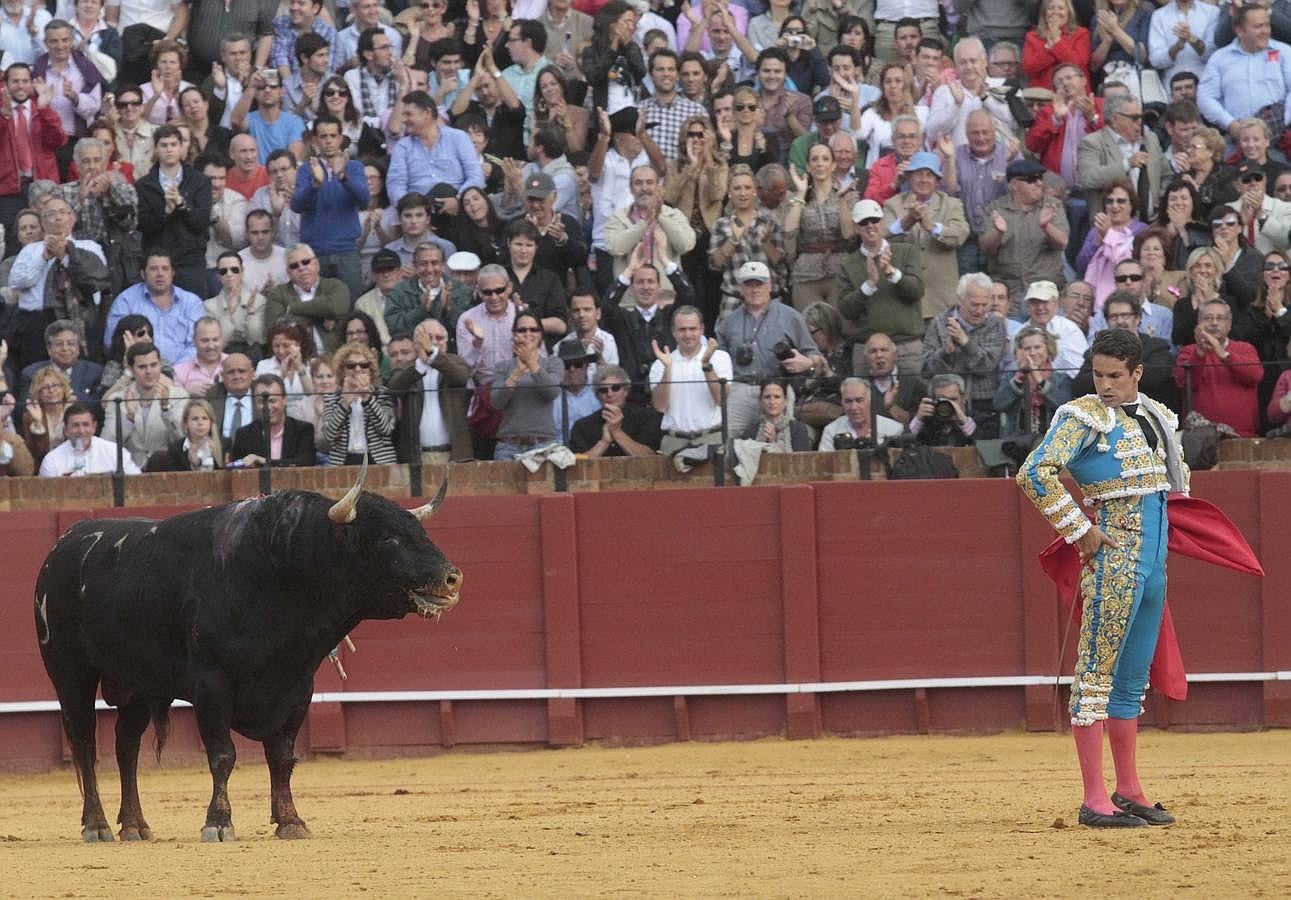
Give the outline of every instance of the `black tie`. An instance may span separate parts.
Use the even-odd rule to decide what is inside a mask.
[[[1122,404],[1122,409],[1137,422],[1149,446],[1154,452],[1157,448],[1159,441],[1157,433],[1148,416],[1141,409],[1139,404]]]
[[[1147,163],[1139,167],[1136,187],[1137,191],[1137,205],[1139,212],[1139,216],[1142,221],[1150,221],[1151,194]],[[1146,149],[1141,144],[1139,149]]]
[[[243,424],[243,398],[234,398],[235,405],[233,417],[227,437],[231,440]]]

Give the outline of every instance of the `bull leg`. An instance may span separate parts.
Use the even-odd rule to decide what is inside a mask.
[[[296,760],[294,756],[294,743],[298,732],[304,720],[306,707],[302,707],[291,715],[281,731],[263,743],[271,781],[271,821],[277,823],[276,836],[283,839],[296,839],[308,837],[309,831],[302,819],[297,814],[291,790],[290,780]]]
[[[82,837],[85,842],[112,842],[114,836],[104,813],[98,789],[96,770],[96,723],[95,696],[99,679],[96,672],[82,671],[74,673],[61,673],[55,680],[61,708],[63,724],[71,746],[74,767],[83,796]]]
[[[228,796],[227,784],[236,761],[236,750],[230,735],[230,727],[227,702],[221,698],[212,702],[194,704],[199,733],[207,752],[209,768],[213,779],[213,793],[200,839],[204,842],[221,842],[236,840],[231,818],[231,807]]]
[[[116,728],[115,752],[121,781],[121,804],[118,821],[122,825],[119,833],[122,841],[150,840],[153,835],[142,814],[137,784],[137,764],[142,736],[149,722],[149,706],[143,698],[136,698],[119,707]]]

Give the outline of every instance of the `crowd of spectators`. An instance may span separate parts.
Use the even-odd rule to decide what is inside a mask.
[[[1291,271],[1291,29],[1281,3],[1244,0],[770,0],[225,0],[58,0],[6,3],[0,21],[0,220],[5,248],[0,266],[0,470],[47,475],[260,466],[516,459],[562,445],[587,457],[701,453],[728,437],[770,453],[909,442],[962,447],[1002,437],[1025,446],[1068,398],[1091,390],[1089,339],[1106,327],[1138,332],[1145,346],[1143,392],[1234,435],[1281,434],[1291,414],[1288,296]]]

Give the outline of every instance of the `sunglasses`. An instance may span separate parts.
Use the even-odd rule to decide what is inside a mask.
[[[347,370],[368,370],[372,367],[369,361],[352,361],[344,363],[344,368]]]
[[[1264,264],[1264,271],[1268,272],[1273,271],[1286,271],[1291,270],[1291,266],[1285,263],[1271,262]]]
[[[1136,283],[1144,280],[1144,276],[1141,274],[1126,274],[1122,275],[1115,275],[1115,283]]]
[[[1104,200],[1104,205],[1128,205],[1131,201],[1127,198],[1121,197],[1109,197]]]
[[[123,109],[142,106],[142,100],[118,100],[115,104],[116,108]]]
[[[1236,227],[1239,225],[1239,221],[1234,219],[1228,219],[1212,219],[1211,222],[1212,227],[1216,228],[1221,227]]]
[[[702,131],[695,132],[687,132],[686,137],[689,139],[702,139],[706,137],[706,133]]]
[[[622,384],[612,384],[610,385],[604,385],[596,388],[596,393],[599,395],[607,395],[625,390],[626,385]]]
[[[1241,183],[1245,184],[1265,180],[1265,175],[1258,173],[1247,173],[1249,174],[1242,175],[1240,179]]]
[[[218,275],[236,274],[240,274],[242,270],[240,267],[231,267],[221,267],[217,269]]]
[[[136,338],[151,338],[151,333],[148,329],[144,328],[140,328],[132,332]]]
[[[540,334],[542,329],[532,326],[522,326],[514,329],[514,334]]]
[[[316,260],[313,256],[309,258],[295,261],[288,264],[288,268],[292,270],[297,270],[307,266]]]
[[[758,107],[756,104],[735,104],[734,109],[738,111],[756,111]]]
[[[1017,179],[1029,184],[1036,184],[1043,181],[1043,175],[1038,174],[1032,175],[1021,176]]]
[[[576,362],[565,362],[565,368],[567,369],[586,368],[588,364],[586,361],[578,361]]]
[[[323,92],[324,97],[344,97],[349,96],[349,92],[345,90],[336,88],[329,88]]]
[[[501,287],[497,288],[489,288],[491,289],[480,288],[479,291],[483,296],[498,296],[506,293],[508,289],[505,287]]]
[[[877,218],[868,218],[861,220],[858,224],[863,227],[874,225],[881,223],[881,219]]]

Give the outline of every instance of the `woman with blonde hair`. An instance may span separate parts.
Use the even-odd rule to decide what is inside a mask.
[[[213,407],[205,399],[193,398],[185,404],[182,417],[181,436],[165,448],[153,454],[143,468],[147,472],[193,471],[210,471],[224,466],[223,449]]]
[[[1069,374],[1053,371],[1053,365],[1058,353],[1057,339],[1042,326],[1028,325],[1019,330],[1013,341],[1013,354],[1018,366],[1012,377],[1001,380],[993,401],[994,409],[1003,415],[1002,435],[1044,435],[1057,409],[1072,398],[1072,379]]]
[[[704,311],[706,324],[714,323],[739,306],[742,299],[735,276],[740,266],[747,262],[764,262],[772,274],[772,295],[778,295],[784,287],[778,274],[785,252],[784,232],[774,214],[760,206],[757,197],[757,186],[753,170],[745,164],[732,166],[727,186],[728,194],[727,214],[714,222],[708,248],[708,267],[717,274],[718,296],[705,299]]]
[[[900,115],[915,115],[922,125],[927,121],[928,107],[914,104],[913,85],[904,64],[889,64],[882,68],[880,76],[881,97],[862,112],[855,136],[859,139],[866,141],[868,148],[866,167],[870,167],[887,151],[893,148],[892,140],[893,122]]]
[[[1091,40],[1089,30],[1079,25],[1071,0],[1045,0],[1040,4],[1038,21],[1035,27],[1026,34],[1022,55],[1022,67],[1027,77],[1029,86],[1049,89],[1053,88],[1053,75],[1058,66],[1069,63],[1079,67],[1086,79],[1086,84],[1090,84],[1090,54]]]
[[[325,459],[332,445],[323,431],[323,419],[327,397],[337,390],[338,381],[332,366],[332,359],[324,355],[310,359],[309,367],[313,388],[312,401],[307,411],[311,414],[306,420],[314,426],[316,448]]]
[[[1195,333],[1201,307],[1210,300],[1221,299],[1230,302],[1228,296],[1222,291],[1224,266],[1221,254],[1215,247],[1197,247],[1189,255],[1185,269],[1187,280],[1173,309],[1172,343],[1177,347],[1195,343]]]
[[[37,469],[47,453],[64,442],[63,418],[66,408],[77,399],[69,380],[58,368],[51,365],[38,370],[33,377],[26,400],[26,408],[23,413],[22,422],[26,445],[30,451]]]
[[[801,311],[817,299],[837,304],[837,272],[856,245],[855,228],[851,213],[856,197],[854,185],[842,189],[836,177],[833,152],[827,144],[815,144],[808,150],[807,175],[802,175],[791,165],[788,170],[792,188],[785,202],[790,205],[784,223],[788,254],[791,264],[792,302]]]
[[[680,263],[697,294],[702,309],[716,309],[721,280],[710,268],[708,258],[712,229],[722,213],[727,194],[729,170],[725,155],[718,150],[713,126],[707,117],[695,115],[684,120],[679,137],[678,158],[669,163],[664,183],[664,201],[678,210],[685,216],[695,232],[695,243],[692,249],[680,257]]]
[[[746,85],[734,89],[732,110],[733,127],[720,130],[721,147],[726,154],[730,165],[746,164],[756,173],[765,164],[778,161],[780,149],[778,138],[773,134],[764,131],[765,115],[761,108],[756,91]]]
[[[331,465],[358,465],[365,459],[374,464],[390,464],[398,461],[393,442],[395,413],[392,396],[382,384],[376,352],[370,347],[357,343],[347,343],[338,349],[332,357],[332,368],[339,376],[339,389],[327,396],[324,403],[323,429],[330,446],[328,458]]]

